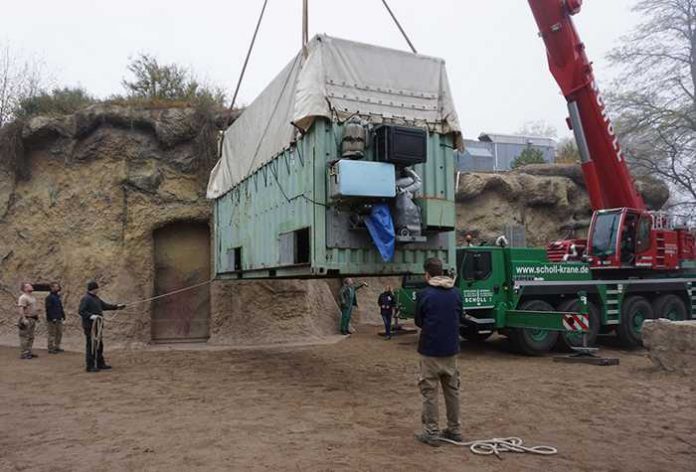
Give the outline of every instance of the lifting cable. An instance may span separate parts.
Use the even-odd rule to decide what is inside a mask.
[[[393,12],[389,6],[386,0],[382,0],[382,2],[385,7],[393,20],[414,54],[417,54],[417,50],[415,48],[413,44],[404,30]]]
[[[165,293],[151,297],[130,302],[124,304],[126,309],[132,307],[136,305],[153,301],[157,300],[178,294],[187,291],[195,289],[210,284],[216,279],[212,278],[211,279],[188,286]],[[115,314],[108,319],[108,321],[112,321],[120,312],[116,312]]]
[[[268,0],[264,0],[260,14],[251,40],[236,87],[232,99],[231,103],[228,110],[227,119],[227,123],[228,125],[233,110],[244,75],[252,52],[259,29],[264,15]]]

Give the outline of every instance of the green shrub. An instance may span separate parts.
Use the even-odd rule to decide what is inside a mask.
[[[98,102],[99,101],[87,93],[83,88],[77,87],[66,87],[62,88],[56,88],[49,92],[43,91],[33,96],[21,100],[16,111],[16,117],[28,117],[36,115],[60,115],[71,114],[85,107]]]
[[[512,169],[516,169],[522,166],[530,164],[541,164],[545,163],[543,151],[535,148],[529,147],[522,151],[520,155],[513,161],[511,165]]]

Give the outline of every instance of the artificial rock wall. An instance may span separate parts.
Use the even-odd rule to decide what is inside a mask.
[[[68,314],[66,341],[81,344],[80,322],[75,311],[89,279],[99,280],[104,300],[127,303],[154,295],[154,230],[174,222],[210,222],[211,206],[204,196],[208,173],[214,162],[217,132],[222,126],[218,118],[191,108],[141,109],[99,104],[69,116],[31,118],[28,122],[11,124],[0,131],[0,341],[16,343],[16,299],[21,281],[44,282],[59,280],[64,288],[64,299]],[[528,244],[540,244],[565,235],[572,227],[581,232],[591,213],[577,167],[531,166],[522,171],[505,174],[461,174],[457,195],[458,240],[470,233],[479,241],[494,241],[507,223],[526,226]],[[332,280],[279,280],[275,281],[216,281],[211,284],[210,343],[235,345],[316,341],[335,333],[339,311],[334,298],[340,282]],[[121,314],[107,327],[107,343],[124,345],[148,343],[151,339],[152,303],[143,303]],[[375,299],[385,285],[398,285],[398,277],[368,279],[370,286],[359,292],[358,322],[379,323]],[[659,206],[666,200],[664,186],[649,184],[647,194],[652,194],[651,204]],[[45,330],[43,323],[39,326],[39,340]],[[36,293],[40,303],[46,294]]]

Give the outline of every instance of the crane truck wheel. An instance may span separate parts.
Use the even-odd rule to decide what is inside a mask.
[[[682,299],[678,296],[673,294],[666,294],[657,298],[653,303],[654,316],[657,318],[666,318],[673,321],[679,321],[686,320],[688,313],[686,305]]]
[[[644,296],[630,296],[624,301],[621,312],[621,319],[616,331],[620,344],[624,347],[637,347],[642,345],[642,325],[644,320],[654,318],[653,306]]]
[[[594,303],[588,302],[589,331],[587,334],[587,346],[591,347],[595,345],[600,328],[601,323],[599,310]],[[561,333],[556,347],[561,350],[566,351],[570,351],[572,347],[579,347],[583,346],[583,334],[567,331]],[[578,312],[580,309],[578,299],[569,299],[562,302],[558,307],[557,311],[562,312]]]
[[[549,351],[558,341],[559,335],[558,331],[540,330],[525,328],[512,328],[509,332],[510,339],[515,349],[519,352],[526,355],[533,356],[541,355]],[[548,311],[554,311],[553,306],[542,300],[529,300],[522,303],[518,309],[521,310],[541,312]]]

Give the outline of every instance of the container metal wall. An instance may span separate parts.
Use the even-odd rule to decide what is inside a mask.
[[[443,233],[443,249],[418,249],[418,244],[404,246],[398,245],[393,262],[384,263],[373,245],[362,248],[327,248],[326,212],[330,203],[327,199],[328,175],[328,162],[338,158],[342,126],[319,118],[297,145],[279,156],[214,203],[215,234],[215,271],[219,277],[315,277],[354,274],[384,274],[421,273],[423,261],[430,257],[440,257],[447,266],[455,267],[455,231]],[[428,161],[413,167],[423,180],[423,186],[416,199],[437,199],[454,210],[454,161],[452,157],[452,137],[430,132],[428,140]],[[310,227],[310,260],[307,264],[280,265],[280,234],[298,230]],[[240,246],[242,255],[242,273],[236,272],[230,263],[230,253]],[[369,147],[365,159],[374,160],[373,149]]]

